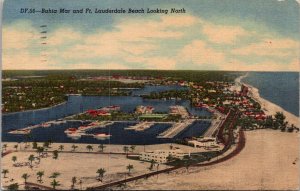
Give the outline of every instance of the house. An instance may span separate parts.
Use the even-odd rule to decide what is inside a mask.
[[[139,158],[140,160],[147,161],[151,161],[153,160],[158,163],[167,163],[168,161],[168,157],[171,156],[174,158],[183,159],[183,157],[187,154],[183,153],[180,149],[175,149],[173,150],[157,150],[149,152],[144,152],[140,153]]]

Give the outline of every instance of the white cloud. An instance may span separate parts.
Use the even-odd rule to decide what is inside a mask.
[[[212,43],[228,44],[232,44],[236,42],[240,37],[244,36],[248,36],[250,34],[246,30],[238,26],[228,26],[216,25],[205,22],[202,22],[202,32],[208,37],[209,41],[214,42]]]
[[[218,25],[194,16],[187,15],[183,16],[165,16],[153,18],[138,18],[122,19],[116,22],[110,30],[100,30],[90,34],[85,34],[72,28],[63,27],[47,34],[48,38],[48,48],[41,49],[37,30],[29,23],[21,22],[8,25],[3,27],[3,69],[10,69],[82,69],[87,68],[94,69],[157,69],[174,70],[187,64],[190,68],[185,69],[206,69],[206,67],[217,68],[225,70],[298,70],[299,60],[298,62],[299,42],[288,38],[278,38],[273,32],[261,34],[247,31],[242,26],[226,25]],[[44,51],[47,55],[47,62],[41,62]],[[282,63],[270,61],[270,57],[280,59]],[[260,60],[259,63],[248,64],[254,60]],[[233,46],[239,48],[228,49]],[[99,65],[95,63],[99,60]]]
[[[183,47],[183,48],[179,54],[179,59],[182,59],[183,62],[192,62],[198,65],[207,64],[220,64],[224,62],[225,60],[225,55],[221,52],[217,51],[212,48],[208,47],[205,42],[199,40],[195,40],[189,44]]]
[[[262,39],[261,41],[252,43],[249,45],[245,46],[241,48],[234,49],[233,48],[232,53],[236,55],[251,56],[263,56],[284,57],[288,57],[292,56],[297,57],[297,56],[299,52],[299,43],[296,41],[289,39],[272,39],[268,38],[270,39]]]

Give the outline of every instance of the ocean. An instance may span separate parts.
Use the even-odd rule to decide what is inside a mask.
[[[299,117],[299,73],[295,72],[249,72],[248,76],[242,79],[242,82],[249,84],[259,89],[260,96],[269,101],[281,107],[287,111]]]

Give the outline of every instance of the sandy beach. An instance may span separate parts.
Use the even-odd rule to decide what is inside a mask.
[[[8,169],[9,171],[6,178],[2,178],[2,185],[5,186],[18,182],[22,189],[24,185],[24,181],[21,177],[23,173],[29,173],[29,177],[28,182],[38,183],[36,173],[43,170],[45,174],[42,185],[49,186],[52,179],[48,177],[54,172],[60,172],[61,174],[57,179],[61,185],[57,188],[64,189],[70,189],[72,176],[75,176],[83,181],[82,186],[83,189],[89,187],[103,184],[96,179],[97,175],[96,170],[103,167],[106,171],[103,183],[107,183],[125,178],[127,170],[126,166],[131,163],[134,167],[130,176],[137,176],[151,171],[149,169],[150,163],[126,158],[123,149],[124,145],[105,145],[104,152],[122,153],[124,154],[101,154],[95,152],[99,152],[99,144],[74,144],[79,147],[75,151],[83,153],[59,153],[59,157],[56,160],[52,158],[52,152],[48,152],[49,156],[46,158],[42,158],[40,165],[35,159],[32,170],[29,166],[15,167],[13,165],[12,157],[14,156],[18,157],[16,163],[24,163],[29,162],[28,157],[32,154],[37,157],[39,155],[31,148],[33,143],[29,143],[29,148],[24,149],[25,143],[4,142],[7,146],[6,150],[15,150],[13,145],[19,144],[18,152],[14,152],[7,155],[2,158],[1,165],[3,169]],[[134,150],[135,153],[164,149],[166,150],[170,149],[171,144],[158,144],[156,145],[136,146]],[[176,144],[172,144],[173,148],[178,148],[187,153],[192,152],[200,152],[207,151],[202,148],[197,148]],[[59,146],[63,144],[64,148],[63,151],[71,151],[73,143],[53,143],[47,151],[59,150]],[[94,149],[89,153],[85,153],[89,151],[86,148],[87,145],[91,145]],[[160,163],[159,168],[161,170],[169,166]],[[76,188],[80,188],[80,185],[76,183]],[[37,143],[40,146],[44,143]],[[130,144],[126,146],[130,148]],[[132,153],[130,150],[129,155]]]
[[[222,163],[206,167],[191,167],[187,173],[184,168],[173,172],[169,174],[163,174],[158,177],[153,177],[146,180],[139,180],[137,183],[131,182],[126,189],[147,190],[145,189],[156,190],[208,190],[214,189],[229,190],[299,190],[299,140],[296,133],[283,133],[279,131],[269,130],[246,131],[246,145],[240,154],[229,160]]]
[[[281,107],[261,97],[258,89],[248,84],[244,83],[244,84],[250,88],[250,96],[254,99],[259,103],[267,115],[275,115],[277,111],[278,112],[283,112],[283,113],[286,117],[286,119],[289,123],[290,125],[293,124],[298,127],[300,127],[299,122],[300,124],[300,118],[293,114],[285,110]],[[235,80],[236,86],[237,87],[241,85],[242,84],[241,80],[246,77],[248,76],[248,72],[247,74],[239,77]]]

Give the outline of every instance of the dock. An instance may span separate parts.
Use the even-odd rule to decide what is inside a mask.
[[[158,138],[172,138],[174,137],[196,121],[196,119],[188,119],[181,122],[175,123],[169,128],[165,131],[161,133],[156,137]]]
[[[131,126],[130,126],[124,129],[127,130],[142,131],[143,131],[152,127],[155,123],[153,122],[141,122],[135,125]]]

